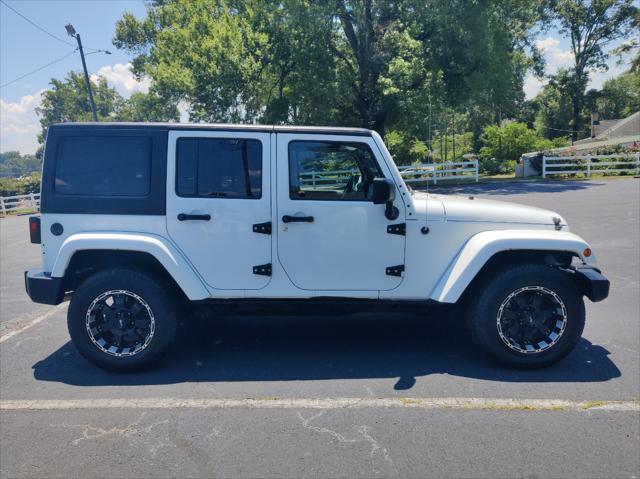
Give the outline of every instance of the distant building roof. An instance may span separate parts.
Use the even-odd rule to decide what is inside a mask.
[[[637,112],[623,119],[613,120],[601,120],[599,125],[595,125],[595,137],[588,138],[574,142],[574,146],[578,149],[585,147],[593,148],[596,144],[610,145],[620,143],[627,143],[636,141],[640,141],[640,112]]]

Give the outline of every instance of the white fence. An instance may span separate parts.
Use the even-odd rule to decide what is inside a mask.
[[[640,174],[640,154],[614,154],[610,155],[596,155],[551,157],[543,156],[542,167],[542,178],[553,175],[582,174],[588,177],[595,173],[607,174],[624,172],[637,175]]]
[[[436,185],[438,181],[461,179],[468,178],[473,179],[477,182],[479,179],[479,169],[477,160],[471,160],[467,161],[438,163],[415,165],[401,166],[397,167],[406,183],[411,183],[422,182],[432,180]]]
[[[38,211],[40,206],[40,193],[30,193],[32,194],[6,197],[0,197],[0,211],[4,216],[12,211],[25,209]]]
[[[470,178],[477,182],[479,179],[478,160],[471,161],[439,163],[415,165],[399,166],[398,168],[402,176],[406,183],[413,183],[433,181],[436,185],[438,181]],[[349,170],[333,170],[305,172],[300,174],[300,181],[302,185],[313,188],[343,188],[351,177],[360,174],[358,170],[351,169]]]

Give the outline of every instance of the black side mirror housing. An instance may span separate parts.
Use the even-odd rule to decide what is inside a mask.
[[[398,208],[393,205],[395,198],[395,185],[392,180],[384,178],[374,178],[372,185],[372,200],[374,204],[385,204],[385,215],[387,219],[394,220],[398,218],[399,214]]]
[[[392,180],[384,178],[374,178],[372,185],[372,200],[374,204],[381,204],[392,203],[395,199],[395,185]]]

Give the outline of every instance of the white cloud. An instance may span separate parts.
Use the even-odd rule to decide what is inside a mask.
[[[614,64],[606,71],[595,71],[591,72],[590,77],[590,81],[587,89],[601,89],[603,85],[606,80],[614,78],[618,76],[624,72],[628,69],[628,65],[622,65]]]
[[[573,64],[574,60],[573,54],[570,49],[565,50],[560,47],[560,39],[551,36],[535,41],[536,46],[541,52],[546,61],[546,67],[545,72],[546,76],[555,74],[560,68],[568,68]],[[535,97],[548,82],[548,79],[539,79],[529,73],[524,80],[524,90],[527,100]]]
[[[41,91],[31,95],[25,95],[17,102],[6,102],[0,98],[0,151],[18,150],[22,153],[34,153],[38,147],[37,139],[37,135],[40,131],[40,125],[35,109],[40,104],[41,98]]]
[[[25,95],[15,102],[10,102],[0,98],[0,151],[17,150],[24,154],[36,152],[38,147],[37,136],[41,129],[35,109],[41,102],[41,90],[31,95]],[[99,76],[105,77],[110,85],[116,88],[123,96],[128,97],[135,92],[148,92],[151,80],[145,79],[138,81],[131,72],[131,64],[118,64],[102,66],[97,72],[91,75],[91,81],[96,82]]]
[[[177,105],[178,110],[180,115],[179,122],[181,123],[185,123],[189,121],[189,103],[183,100],[180,100]]]
[[[536,46],[542,53],[546,61],[546,76],[555,75],[560,68],[568,68],[574,65],[574,56],[570,49],[564,50],[560,47],[561,43],[560,39],[550,36],[547,37],[540,39],[535,42]],[[607,71],[597,70],[593,70],[589,72],[590,79],[587,89],[601,89],[605,81],[618,76],[629,68],[627,64],[619,65],[611,58],[609,62],[610,67]],[[524,90],[527,100],[535,97],[548,82],[547,78],[541,80],[530,74],[525,77],[524,86]]]
[[[547,69],[554,72],[560,68],[564,68],[568,67],[572,65],[574,61],[573,53],[569,50],[563,50],[555,48],[551,48],[547,57]]]
[[[560,42],[558,39],[549,36],[543,39],[540,39],[535,42],[536,47],[541,50],[544,51],[557,46]]]
[[[561,44],[559,39],[551,36],[545,37],[547,38],[540,39],[535,42],[536,47],[541,51],[547,62],[547,73],[553,74],[560,68],[565,68],[571,65],[574,59],[573,54],[570,49],[564,50],[558,46]]]
[[[131,71],[132,63],[122,64],[118,63],[113,65],[107,65],[102,67],[95,73],[90,76],[92,82],[96,83],[100,76],[106,79],[110,86],[115,87],[117,91],[127,97],[136,92],[148,92],[150,85],[150,80],[145,78],[141,81],[137,80]]]
[[[525,94],[526,99],[530,99],[536,96],[549,81],[546,79],[540,79],[536,78],[533,74],[528,74],[525,78],[523,87]]]

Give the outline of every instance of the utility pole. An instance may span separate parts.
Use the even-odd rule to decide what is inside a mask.
[[[74,37],[77,41],[81,57],[84,73],[85,81],[89,97],[92,112],[94,121],[96,122],[98,121],[97,112],[92,90],[88,73],[83,49],[80,34],[76,33],[74,28],[70,23],[64,27],[69,35],[69,36]]]

